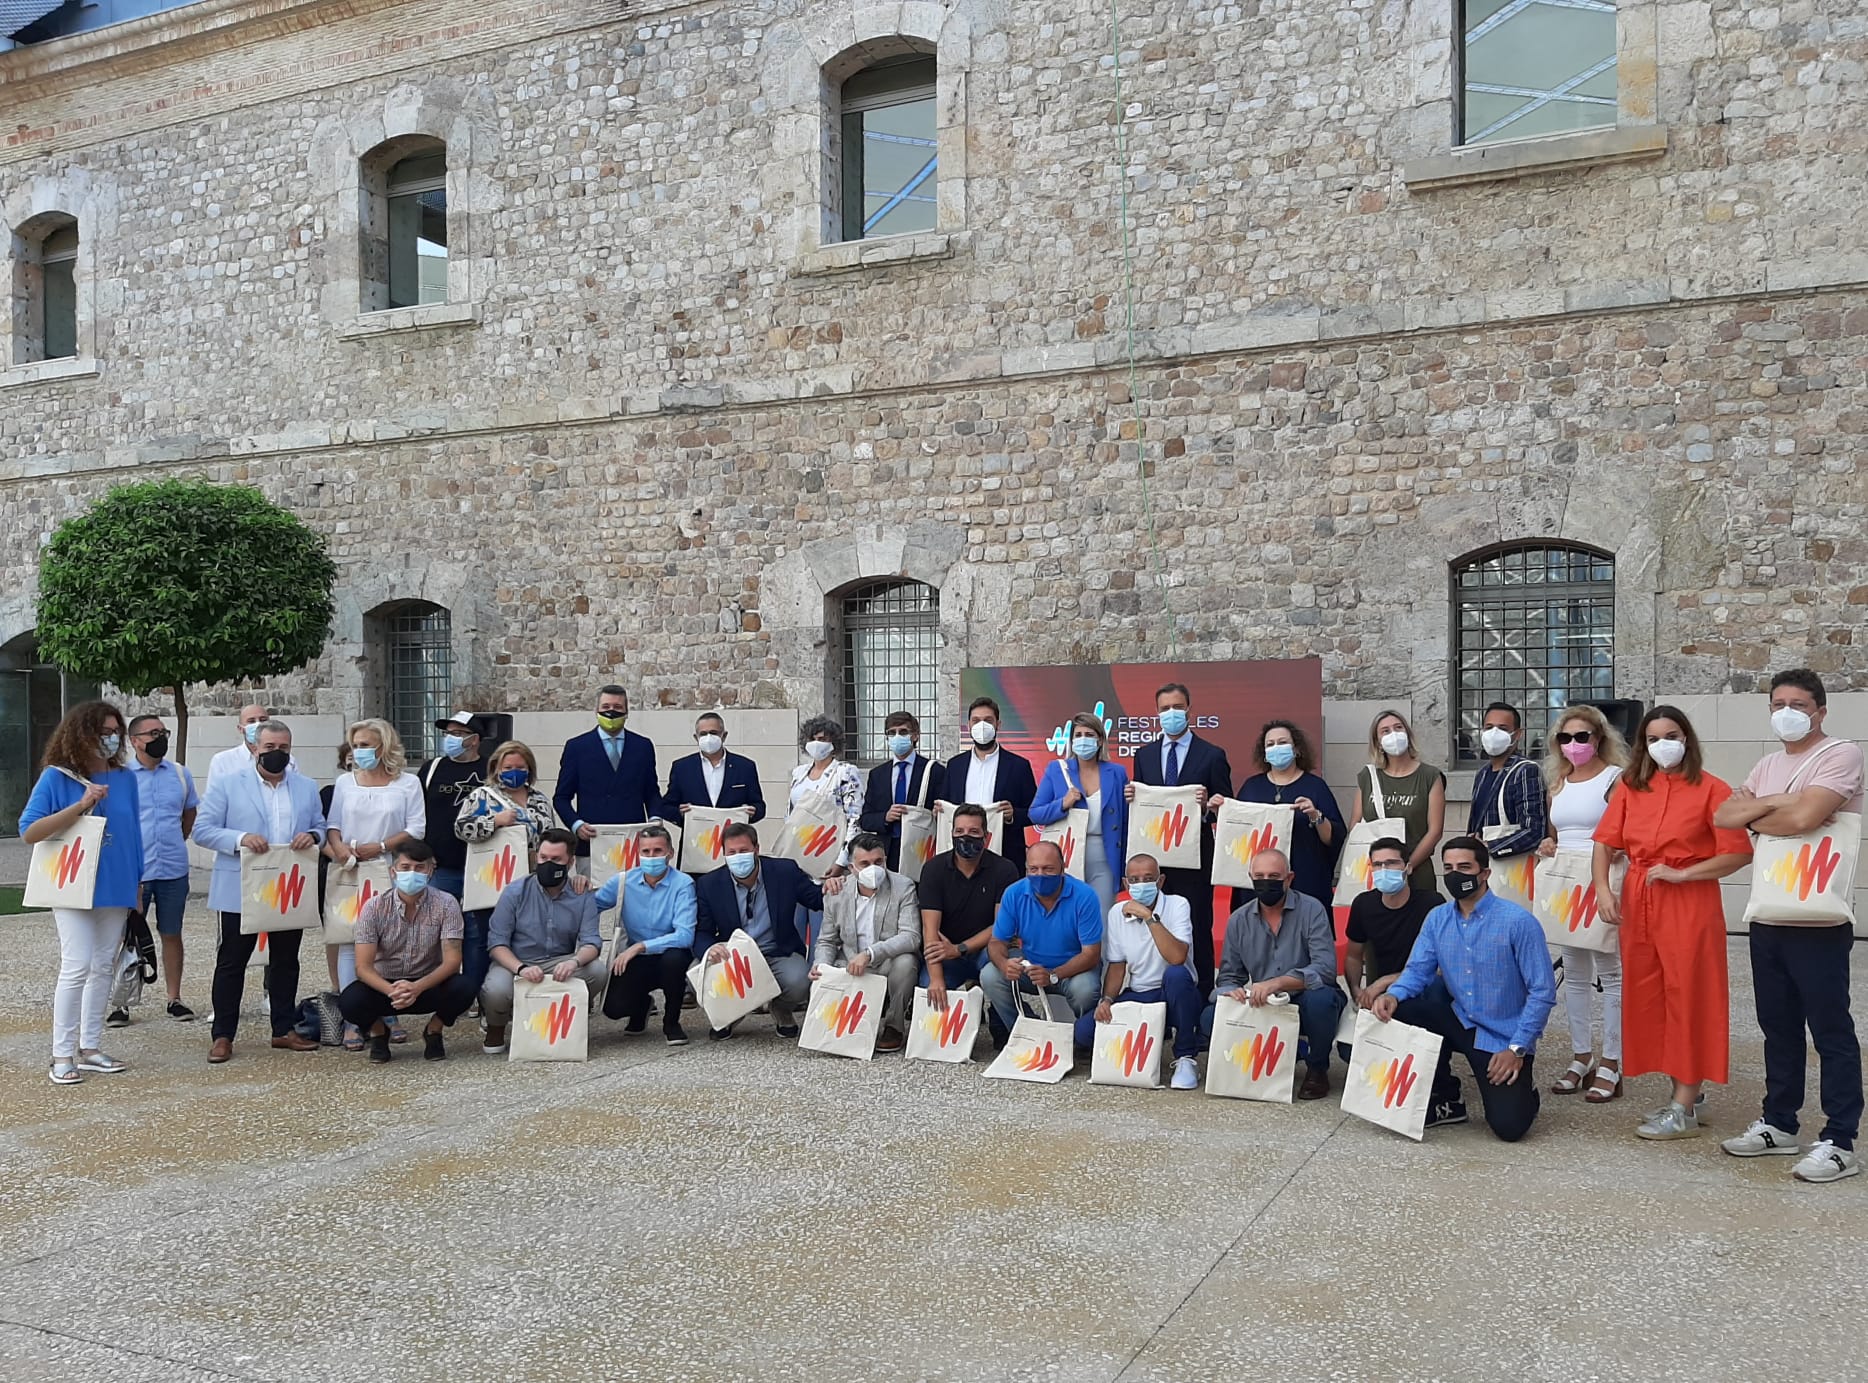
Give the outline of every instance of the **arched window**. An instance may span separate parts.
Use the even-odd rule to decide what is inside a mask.
[[[364,157],[361,168],[361,207],[359,219],[361,242],[362,311],[372,311],[448,301],[448,264],[447,149],[443,142],[419,135],[389,141]]]
[[[381,607],[371,618],[377,678],[367,704],[372,715],[377,705],[402,737],[411,763],[438,752],[440,735],[433,723],[450,713],[454,684],[454,656],[450,612],[430,602],[410,601]]]
[[[936,57],[905,38],[866,43],[833,66],[862,63],[841,78],[830,145],[836,150],[837,222],[843,241],[930,230],[937,225]]]
[[[910,579],[863,583],[842,593],[839,603],[842,668],[843,715],[850,757],[863,762],[878,762],[887,756],[882,726],[889,712],[906,709],[921,721],[921,750],[932,754],[936,748],[941,717],[939,693],[939,661],[940,643],[938,594],[934,587]]]
[[[1576,702],[1601,700],[1614,696],[1614,565],[1612,555],[1575,545],[1509,544],[1474,554],[1453,564],[1453,690],[1456,760],[1473,761],[1482,757],[1476,743],[1487,703],[1503,700],[1518,708],[1525,721],[1525,753],[1539,752],[1552,713]]]
[[[74,357],[78,354],[76,273],[79,241],[76,219],[62,213],[46,213],[22,225],[13,236],[14,290],[14,364]]]

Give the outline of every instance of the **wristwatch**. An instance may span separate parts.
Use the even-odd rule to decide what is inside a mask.
[[[1522,1059],[1528,1055],[1527,1050],[1519,1044],[1513,1043],[1507,1048],[1511,1053]]]

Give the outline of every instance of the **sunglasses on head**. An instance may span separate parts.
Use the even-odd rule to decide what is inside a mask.
[[[1588,744],[1593,740],[1593,732],[1588,731],[1580,732],[1564,732],[1556,734],[1554,738],[1556,743],[1560,745],[1571,743]]]

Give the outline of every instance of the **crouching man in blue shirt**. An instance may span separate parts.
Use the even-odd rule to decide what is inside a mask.
[[[987,1002],[1008,1034],[1018,1015],[1017,992],[1044,994],[1053,988],[1061,992],[1076,1018],[1094,1011],[1098,1001],[1104,922],[1097,895],[1086,883],[1067,876],[1062,851],[1054,842],[1042,841],[1027,849],[1026,877],[1005,890],[988,946],[989,965],[981,968],[980,980]]]
[[[640,861],[637,867],[613,877],[596,892],[598,911],[606,911],[621,899],[622,905],[613,946],[612,977],[602,1006],[606,1018],[627,1019],[626,1032],[639,1034],[647,1028],[651,991],[660,990],[663,997],[663,1035],[669,1046],[685,1046],[689,1040],[679,1021],[696,928],[697,906],[695,885],[688,876],[673,868],[672,838],[666,828],[655,822],[637,833]]]

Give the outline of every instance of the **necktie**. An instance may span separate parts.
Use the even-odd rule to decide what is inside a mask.
[[[894,799],[896,805],[906,804],[908,795],[908,788],[909,766],[906,762],[897,765]]]
[[[619,767],[621,744],[619,738],[605,737],[605,746],[609,761],[613,770]]]
[[[754,920],[754,900],[757,887],[746,890],[746,897],[745,920],[749,931]]]
[[[1177,744],[1169,743],[1164,776],[1164,785],[1171,787],[1178,786],[1179,748]]]

